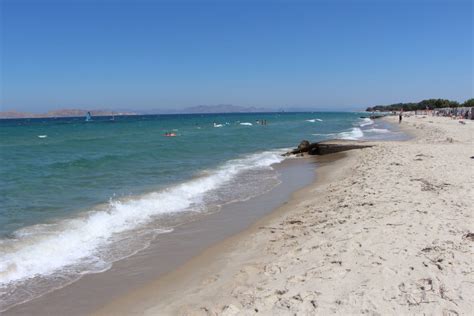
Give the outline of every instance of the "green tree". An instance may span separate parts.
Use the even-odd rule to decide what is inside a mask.
[[[466,101],[461,105],[457,101],[453,101],[446,99],[427,99],[421,101],[417,103],[398,103],[384,106],[382,105],[377,105],[372,107],[368,107],[366,111],[398,111],[402,109],[405,111],[410,111],[431,109],[452,107],[457,107],[461,106],[468,107],[474,107],[474,99],[470,99]]]
[[[467,100],[461,105],[464,107],[474,107],[474,98],[472,98]]]

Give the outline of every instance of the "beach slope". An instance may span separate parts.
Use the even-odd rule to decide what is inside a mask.
[[[96,314],[195,315],[246,315],[379,314],[409,314],[468,315],[474,310],[473,235],[474,124],[471,120],[464,124],[445,118],[412,116],[404,119],[401,128],[414,136],[412,140],[401,142],[378,142],[374,147],[355,150],[342,154],[343,158],[319,168],[317,182],[300,191],[285,205],[257,223],[252,228],[209,249],[183,266],[149,285],[105,306]]]

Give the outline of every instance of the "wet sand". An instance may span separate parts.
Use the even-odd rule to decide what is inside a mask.
[[[355,314],[388,315],[411,314],[467,315],[474,309],[474,282],[472,265],[474,238],[472,199],[474,172],[474,123],[470,120],[464,125],[450,119],[418,116],[404,118],[401,128],[416,138],[402,142],[378,142],[375,147],[350,151],[338,160],[318,168],[318,181],[294,194],[288,202],[244,231],[209,248],[177,269],[118,299],[113,301],[96,311],[96,315],[222,315]]]

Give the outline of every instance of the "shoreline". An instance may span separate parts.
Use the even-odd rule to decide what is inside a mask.
[[[437,234],[433,235],[432,222],[427,223],[418,216],[431,218],[429,210],[446,211],[446,206],[418,197],[414,201],[396,198],[401,194],[443,193],[430,179],[403,179],[406,172],[435,176],[425,172],[440,167],[425,161],[423,171],[403,168],[407,156],[417,152],[410,160],[434,157],[433,147],[450,146],[459,153],[472,154],[471,122],[465,126],[439,118],[413,118],[404,118],[401,129],[417,138],[402,142],[377,142],[377,148],[351,151],[343,154],[344,158],[318,168],[316,182],[294,193],[289,201],[242,232],[214,245],[175,270],[141,288],[107,304],[93,314],[97,315],[116,314],[176,314],[191,315],[253,313],[257,312],[284,314],[289,312],[304,313],[411,313],[426,312],[463,314],[472,308],[472,280],[463,275],[468,271],[470,239],[462,237],[473,228],[468,226],[472,216],[467,210],[467,202],[448,203],[448,212],[455,212],[456,235],[443,228],[447,223],[453,232],[452,223],[439,219],[439,214],[431,219],[441,221]],[[439,269],[425,249],[458,259],[455,263],[437,263],[448,267]],[[460,183],[438,184],[447,191],[454,186],[461,188],[457,195],[467,196],[469,180],[461,179]],[[385,173],[378,180],[378,191],[367,182],[377,173]],[[452,172],[461,175],[472,167],[462,161],[460,168],[469,168]],[[412,242],[396,242],[400,236],[410,237]],[[389,153],[399,155],[404,164],[396,161]],[[400,179],[393,179],[393,174],[399,166]],[[371,161],[371,155],[378,155],[379,165]],[[400,247],[405,247],[405,257],[400,260]],[[410,216],[401,213],[400,205],[404,205]],[[436,157],[442,165],[446,165],[446,157]],[[392,192],[386,192],[386,184],[393,185]],[[379,164],[389,161],[388,171]],[[412,186],[408,192],[400,182]],[[368,273],[373,275],[362,280],[360,276]],[[406,269],[400,270],[403,264],[413,264]],[[385,243],[386,235],[392,239],[391,243]],[[445,246],[456,243],[459,249]],[[445,181],[456,182],[452,175]],[[419,222],[411,225],[407,218]],[[362,245],[361,241],[369,241],[369,246]],[[340,233],[347,237],[338,240]],[[366,186],[364,191],[355,186]],[[383,195],[388,201],[379,201]],[[377,258],[374,249],[381,253]],[[359,241],[360,235],[368,235]],[[416,204],[417,211],[410,209]],[[392,253],[396,246],[398,254]],[[387,118],[393,123],[396,118]]]
[[[271,190],[251,198],[223,205],[221,210],[198,217],[175,226],[173,231],[159,236],[146,248],[131,256],[115,262],[111,268],[101,273],[83,275],[79,280],[29,301],[13,306],[4,312],[5,315],[54,314],[85,315],[100,307],[106,302],[113,300],[147,284],[150,280],[154,280],[183,264],[210,246],[245,229],[258,219],[285,202],[292,192],[312,182],[314,176],[314,159],[287,159],[275,166],[275,172],[279,179],[284,185],[278,185]]]
[[[272,223],[288,215],[290,209],[299,203],[300,199],[309,193],[313,187],[322,185],[337,173],[339,173],[339,177],[343,177],[343,170],[349,169],[350,162],[353,157],[348,151],[319,157],[310,156],[304,159],[315,158],[318,165],[316,179],[310,184],[292,193],[290,199],[252,224],[248,228],[212,245],[180,266],[145,286],[105,305],[91,315],[118,315],[143,314],[149,307],[153,307],[155,299],[159,298],[163,305],[169,305],[167,301],[179,301],[180,291],[191,283],[213,283],[212,271],[223,271],[231,262],[227,261],[227,256],[232,256],[233,251],[239,251],[246,243],[246,238],[256,233]],[[160,314],[174,314],[177,310],[159,310]]]

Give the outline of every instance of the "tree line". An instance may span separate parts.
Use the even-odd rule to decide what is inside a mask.
[[[415,103],[414,102],[408,103],[399,103],[388,105],[378,105],[371,107],[369,107],[365,110],[369,112],[378,111],[401,111],[399,110],[408,111],[422,110],[431,109],[429,110],[440,108],[470,107],[474,107],[474,99],[471,98],[462,103],[445,99],[431,99],[423,100],[419,102]]]

